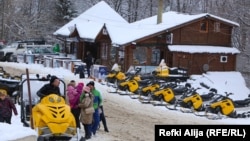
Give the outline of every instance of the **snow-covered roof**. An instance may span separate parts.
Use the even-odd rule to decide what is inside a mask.
[[[218,53],[233,54],[237,54],[241,52],[236,48],[232,47],[215,46],[209,46],[193,45],[169,45],[168,47],[170,51],[174,52],[178,52],[195,53]]]
[[[55,32],[53,34],[57,36],[64,36],[68,37],[72,32],[75,27],[78,32],[80,37],[86,39],[94,40],[105,24],[109,35],[111,39],[113,45],[121,46],[154,34],[164,31],[170,30],[170,29],[195,20],[206,17],[210,17],[224,22],[232,25],[233,26],[239,26],[239,24],[229,20],[207,13],[193,15],[175,12],[173,11],[166,12],[162,14],[162,22],[159,24],[157,24],[157,15],[132,23],[129,23],[115,11],[105,2],[101,1],[65,25],[59,29]]]
[[[110,35],[115,38],[111,38],[113,43],[116,44],[121,45],[129,43],[148,36],[157,33],[164,31],[170,30],[170,29],[195,20],[206,17],[211,17],[213,18],[235,26],[239,26],[239,24],[217,16],[212,15],[208,13],[205,13],[193,15],[175,12],[176,11],[170,11],[162,14],[162,22],[159,24],[157,24],[157,15],[148,18],[132,23],[131,24],[127,26],[122,28],[120,27],[112,27],[112,29],[107,29],[112,31]],[[117,32],[113,32],[115,31],[119,31],[119,33]],[[125,35],[129,35],[130,36],[125,36]]]
[[[64,36],[68,37],[72,32],[75,27],[78,32],[80,37],[83,38],[92,39],[94,40],[104,25],[105,24],[109,24],[115,26],[117,26],[121,24],[127,24],[129,23],[105,2],[101,1],[92,7],[87,10],[83,13],[69,22],[59,29],[53,33],[53,35],[60,36]]]

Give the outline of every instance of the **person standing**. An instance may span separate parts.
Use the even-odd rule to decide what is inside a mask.
[[[93,58],[91,53],[89,52],[91,51],[87,51],[87,52],[84,62],[85,60],[86,66],[88,77],[89,79],[91,77],[90,72],[90,70],[93,64]]]
[[[109,132],[107,125],[106,118],[104,113],[103,102],[103,95],[100,91],[101,96],[100,94],[102,101],[99,107],[101,112],[100,113],[100,122],[102,122],[104,129],[105,132]]]
[[[91,91],[94,96],[94,102],[93,104],[95,111],[93,115],[93,119],[94,121],[92,125],[92,131],[93,135],[95,135],[97,130],[100,123],[100,117],[99,108],[102,102],[102,99],[99,91],[95,88],[95,84],[94,81],[91,81],[86,85],[89,86]]]
[[[0,122],[5,122],[9,124],[11,124],[12,112],[13,111],[15,115],[18,115],[18,113],[14,103],[13,102],[10,98],[11,97],[7,96],[7,92],[5,90],[1,90],[0,93]]]
[[[80,128],[80,119],[79,121],[80,113],[80,108],[78,106],[79,101],[80,97],[84,84],[82,83],[78,83],[77,87],[76,85],[75,87],[75,82],[76,81],[72,80],[71,81],[67,86],[67,93],[69,104],[71,109],[71,113],[72,113],[75,119],[76,124],[77,128],[81,129]]]
[[[59,85],[60,85],[60,81],[58,77],[54,76],[51,76],[50,81],[50,83],[46,84],[37,91],[37,94],[40,98],[41,99],[46,96],[50,94],[56,94],[60,96],[61,96]]]
[[[80,103],[77,105],[81,108],[80,119],[80,120],[84,127],[85,135],[85,139],[90,139],[92,135],[91,130],[91,126],[93,119],[93,114],[94,110],[93,105],[94,95],[90,92],[90,88],[87,86],[86,86],[83,88],[83,92],[81,96],[80,97]],[[88,109],[92,109],[93,110],[88,110]]]
[[[79,65],[76,70],[75,72],[75,76],[78,72],[79,74],[79,78],[82,79],[80,78],[85,78],[85,71],[84,73],[85,69],[83,65]]]

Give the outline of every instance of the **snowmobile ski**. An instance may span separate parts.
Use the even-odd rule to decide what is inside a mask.
[[[129,94],[130,98],[133,99],[138,99],[139,97],[139,95],[135,94]]]
[[[178,110],[178,109],[175,105],[167,104],[166,103],[166,108],[170,110]]]
[[[151,103],[149,98],[143,97],[140,96],[138,99],[141,103],[146,104],[150,104]]]
[[[107,89],[107,92],[110,93],[118,93],[118,90],[112,89],[108,88],[110,89]]]
[[[166,103],[162,101],[151,101],[150,103],[154,106],[166,106]]]

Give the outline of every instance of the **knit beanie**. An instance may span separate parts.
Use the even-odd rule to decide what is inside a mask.
[[[51,76],[50,83],[51,84],[56,80],[54,79],[58,79],[59,78],[55,76]]]

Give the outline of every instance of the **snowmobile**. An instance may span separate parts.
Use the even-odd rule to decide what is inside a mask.
[[[236,108],[247,107],[249,107],[250,105],[250,95],[249,93],[248,97],[242,100],[235,100],[233,101]]]
[[[191,106],[187,107],[189,108],[192,107],[192,112],[196,115],[199,116],[205,116],[210,119],[220,119],[224,116],[234,118],[243,118],[250,117],[250,112],[248,111],[244,111],[240,113],[237,113],[236,110],[240,110],[240,108],[244,107],[248,107],[250,103],[249,101],[249,97],[243,100],[231,100],[233,99],[229,98],[229,95],[232,95],[232,93],[226,93],[226,95],[217,94],[217,90],[212,88],[208,94],[202,95],[198,98],[198,93],[195,94],[188,97],[186,98],[190,100],[193,98],[193,101],[189,101]],[[193,105],[193,108],[192,106],[192,102],[196,102],[196,106]],[[207,101],[211,103],[204,104],[205,101]],[[200,104],[203,100],[203,104],[201,106]]]
[[[77,138],[77,141],[85,139],[80,136],[79,131],[74,122],[74,116],[72,115],[68,106],[65,102],[66,87],[62,76],[57,75],[60,81],[60,86],[59,84],[60,91],[62,96],[56,96],[52,94],[40,100],[36,93],[43,85],[49,83],[50,78],[51,74],[29,74],[29,79],[27,75],[21,75],[21,82],[19,88],[20,94],[19,103],[21,108],[20,113],[21,121],[25,127],[31,127],[36,130],[39,136],[37,140],[42,141],[49,139],[53,140],[54,138],[67,139],[71,138],[73,139]]]
[[[147,96],[149,97],[140,98],[140,102],[145,103],[150,103],[154,105],[155,106],[159,106],[169,104],[174,104],[176,100],[176,97],[181,95],[187,91],[192,86],[188,83],[187,83],[184,85],[179,85],[175,82],[173,83],[168,83],[164,85],[162,85],[162,87],[155,91],[151,93],[152,94]]]
[[[114,85],[113,86],[113,87],[117,87],[120,81],[125,80],[126,76],[125,73],[121,72],[120,68],[119,68],[118,64],[114,64],[111,70],[108,74],[105,79],[107,87],[108,86]]]
[[[189,77],[187,71],[187,69],[176,67],[171,68],[167,66],[164,59],[162,59],[160,65],[157,67],[156,67],[155,71],[152,72],[152,74],[156,77],[160,79],[163,79],[167,81],[176,81],[178,79],[182,81],[186,81]]]
[[[117,88],[122,91],[119,92],[120,95],[125,95],[137,93],[137,91],[139,88],[139,81],[141,81],[141,79],[139,73],[141,72],[141,68],[136,68],[134,73],[131,74],[127,76],[127,78],[121,82],[119,84]]]
[[[192,89],[192,92],[186,95],[183,95],[182,100],[178,103],[176,103],[180,105],[179,106],[183,108],[187,108],[191,110],[190,112],[201,111],[203,111],[205,109],[204,106],[204,102],[207,101],[212,100],[212,98],[216,95],[217,91],[217,90],[212,88],[208,93],[209,94],[202,94],[202,95],[197,92],[198,89],[200,89],[199,87],[195,89]],[[185,112],[185,110],[181,110],[184,112]]]
[[[237,115],[233,101],[229,96],[233,94],[231,93],[227,93],[226,91],[226,95],[220,95],[216,98],[208,105],[206,107],[205,112],[205,116],[210,119],[221,119],[223,115],[229,117],[233,118],[237,118]],[[211,115],[208,113],[217,114],[215,115]]]
[[[159,89],[160,89],[161,85],[166,81],[160,81],[156,79],[151,80],[147,81],[147,83],[145,83],[145,87],[143,84],[141,87],[139,91],[139,98],[142,99],[144,97],[149,97],[147,96],[151,95],[151,93]]]
[[[191,88],[180,97],[176,101],[173,105],[174,106],[166,105],[167,108],[171,110],[179,110],[183,112],[193,113],[203,111],[205,110],[204,102],[212,100],[215,95],[216,95],[217,91],[217,90],[213,88],[209,90],[210,91],[206,94],[202,94],[202,95],[197,92],[198,89],[200,89],[200,87],[197,88]]]
[[[73,114],[71,113],[69,105],[66,104],[64,98],[55,94],[50,94],[42,99],[41,101],[32,108],[32,112],[34,129],[37,131],[38,135],[38,141],[42,141],[46,139],[70,139],[74,136],[77,135],[77,130],[75,120]]]

